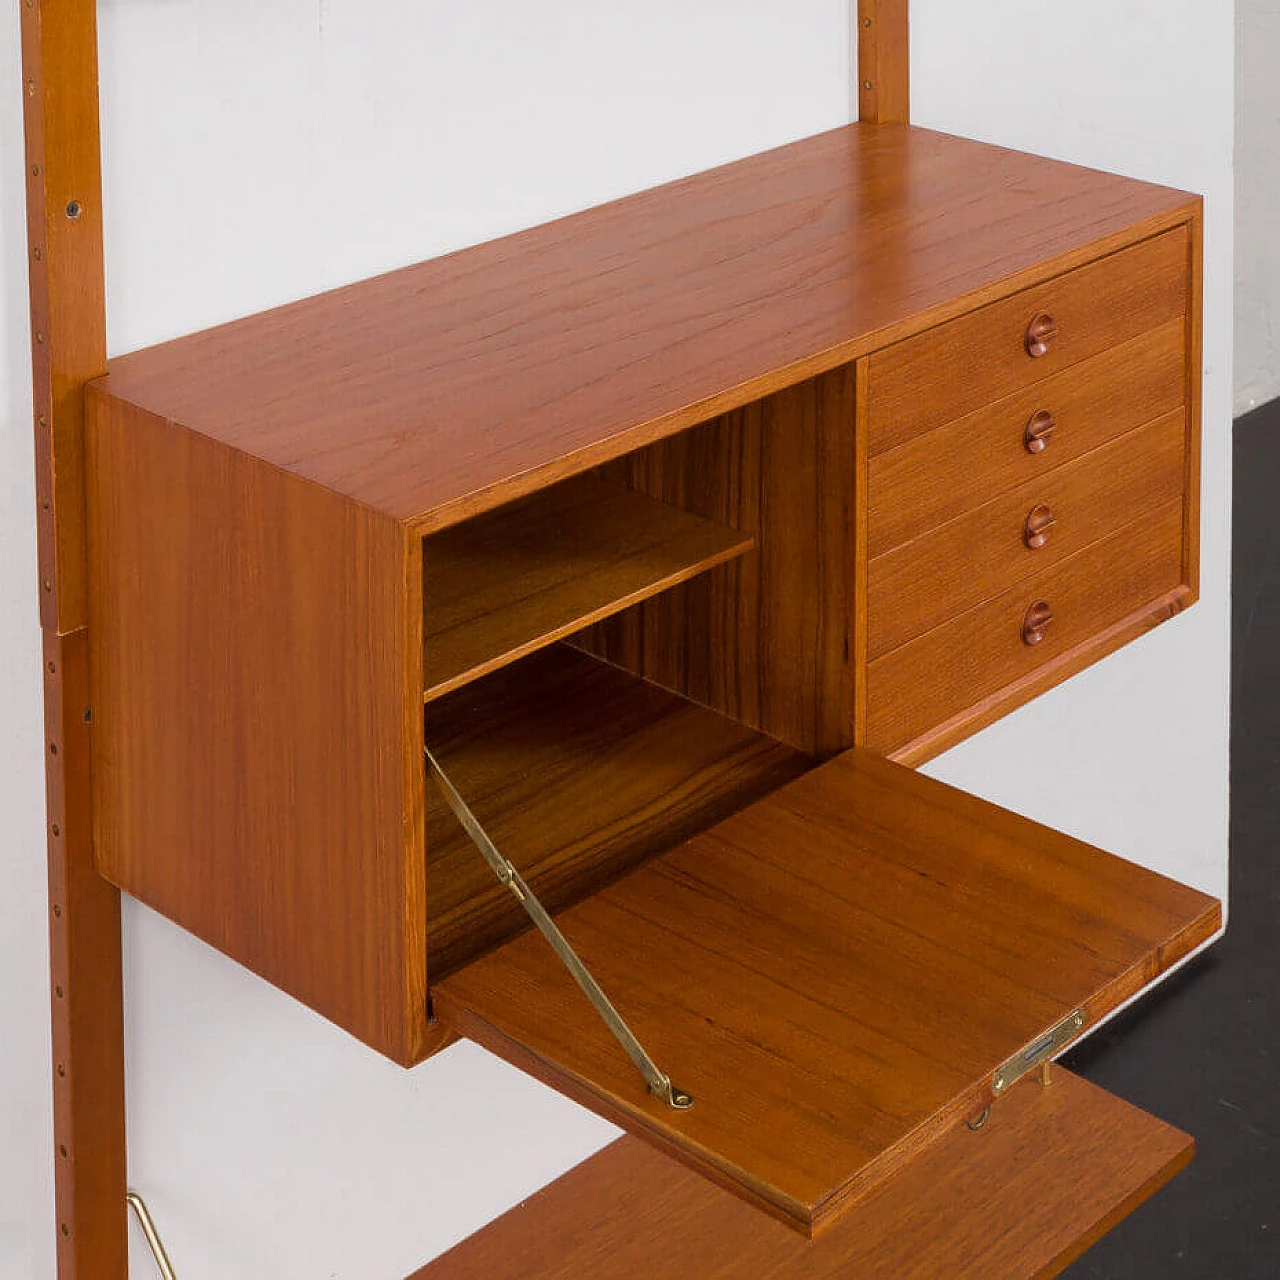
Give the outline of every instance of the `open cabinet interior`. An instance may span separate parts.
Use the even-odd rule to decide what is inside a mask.
[[[1049,1276],[1190,1159],[1191,1140],[1050,1065],[1058,1052],[1220,930],[1221,905],[1191,888],[912,771],[919,764],[1193,604],[1198,596],[1201,201],[1185,193],[910,127],[905,121],[905,4],[863,2],[865,120],[522,233],[121,357],[77,372],[85,429],[58,473],[85,479],[56,515],[79,511],[83,564],[54,610],[79,646],[46,655],[93,714],[72,726],[82,789],[74,831],[78,940],[55,936],[55,1033],[111,1057],[84,1107],[120,1136],[112,1159],[68,1161],[59,1202],[97,1204],[124,1174],[119,1028],[59,1019],[66,991],[97,990],[100,1017],[118,1016],[118,981],[89,965],[126,891],[406,1068],[466,1035],[629,1130],[631,1134],[421,1274],[423,1280],[571,1277]],[[105,1210],[85,1243],[67,1226],[67,1258],[123,1237]],[[637,1050],[667,1082],[665,1095],[639,1067]],[[116,1280],[65,1266],[61,1280]],[[93,988],[58,977],[75,961]]]
[[[498,879],[436,786],[427,790],[428,960],[435,1016],[805,1235],[825,1234],[914,1159],[943,1178],[951,1171],[934,1146],[978,1119],[1025,1077],[1039,1078],[1057,1052],[1217,931],[1219,904],[1202,894],[920,775],[860,746],[852,598],[857,596],[856,374],[846,366],[619,459],[589,481],[673,523],[696,519],[739,552],[633,598],[623,572],[612,600],[596,599],[561,642],[427,702],[425,743],[478,822],[542,903],[650,1055],[693,1104],[678,1110],[653,1091],[518,900]],[[1136,507],[1179,506],[1155,544],[1178,555],[1185,415],[1174,412],[1120,436],[1121,456],[1105,443],[1083,456],[1099,477],[1085,488],[1097,513],[1111,484],[1124,489],[1135,441],[1147,481]],[[525,499],[425,539],[427,616],[451,580],[430,568],[437,541],[472,549],[465,582],[484,584],[529,557],[519,590],[541,601],[546,530],[515,549],[477,534],[527,520],[536,500]],[[569,554],[576,580],[598,582],[630,556],[631,542],[599,535],[582,561]],[[563,546],[581,546],[554,488],[545,507]],[[1111,528],[1098,519],[1078,543],[1105,546]],[[1033,484],[1072,483],[1070,462]],[[425,643],[428,681],[436,659],[430,625]],[[1128,537],[1134,503],[1115,523]],[[980,513],[964,522],[1000,529]],[[1010,512],[1028,505],[1014,489]]]

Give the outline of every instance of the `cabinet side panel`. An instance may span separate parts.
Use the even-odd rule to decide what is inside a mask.
[[[1198,601],[1200,589],[1201,461],[1203,374],[1203,251],[1204,229],[1203,201],[1199,201],[1195,215],[1188,224],[1188,301],[1186,317],[1186,384],[1187,430],[1184,550],[1184,581],[1188,589],[1188,604]]]
[[[604,657],[807,753],[829,754],[852,745],[854,734],[854,607],[855,551],[854,371],[851,364],[802,383],[642,451],[617,465],[613,473],[653,496],[755,535],[757,551],[593,628],[583,642]]]
[[[117,885],[395,1060],[408,1063],[420,1056],[426,1034],[421,812],[421,639],[420,590],[410,591],[416,550],[397,523],[90,388],[88,420],[92,656],[95,705],[96,856],[101,873]]]

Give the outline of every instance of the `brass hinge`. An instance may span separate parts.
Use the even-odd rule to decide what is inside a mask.
[[[500,883],[510,891],[545,938],[643,1076],[651,1093],[679,1111],[693,1106],[693,1097],[676,1087],[645,1050],[513,864],[499,851],[429,750],[425,749],[428,765],[448,805],[472,842],[483,856]]]
[[[1085,1019],[1083,1009],[1077,1009],[1057,1024],[1047,1033],[1031,1043],[1007,1061],[995,1072],[992,1082],[992,1092],[997,1097],[1003,1094],[1018,1080],[1048,1061],[1069,1043],[1083,1028]]]

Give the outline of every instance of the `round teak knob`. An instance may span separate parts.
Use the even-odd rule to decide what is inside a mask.
[[[1023,642],[1029,646],[1037,645],[1045,639],[1047,631],[1053,620],[1053,613],[1048,603],[1042,600],[1034,603],[1029,607],[1024,617],[1021,634]]]
[[[1025,340],[1027,353],[1033,358],[1040,358],[1048,354],[1051,345],[1057,334],[1057,326],[1053,316],[1047,313],[1041,313],[1034,317],[1028,327]]]
[[[1024,445],[1027,451],[1032,454],[1043,452],[1047,447],[1057,424],[1054,415],[1049,410],[1039,410],[1027,422],[1024,433]]]
[[[1056,518],[1048,505],[1039,504],[1030,511],[1025,519],[1023,533],[1025,545],[1032,550],[1041,548],[1047,543],[1050,531],[1056,523]]]

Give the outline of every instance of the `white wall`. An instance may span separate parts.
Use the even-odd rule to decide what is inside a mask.
[[[851,114],[849,0],[660,0],[638,7],[579,0],[462,5],[436,0],[101,0],[110,334],[115,352],[483,238],[845,121]],[[1206,191],[1209,195],[1203,604],[948,755],[931,771],[1212,890],[1225,889],[1228,503],[1233,62],[1230,8],[1191,0],[1081,0],[1053,7],[1000,0],[915,0],[913,69],[919,122]],[[140,907],[126,910],[131,1177],[153,1202],[183,1277],[386,1280],[402,1276],[607,1141],[610,1128],[470,1046],[460,1046],[408,1074],[395,1069]],[[41,786],[15,9],[8,5],[0,38],[0,396],[2,400],[0,552],[0,1011],[0,1277],[52,1276]]]
[[[1277,194],[1280,190],[1280,44],[1280,0],[1237,0],[1236,175],[1235,411],[1238,415],[1280,396],[1280,238],[1277,234]]]

